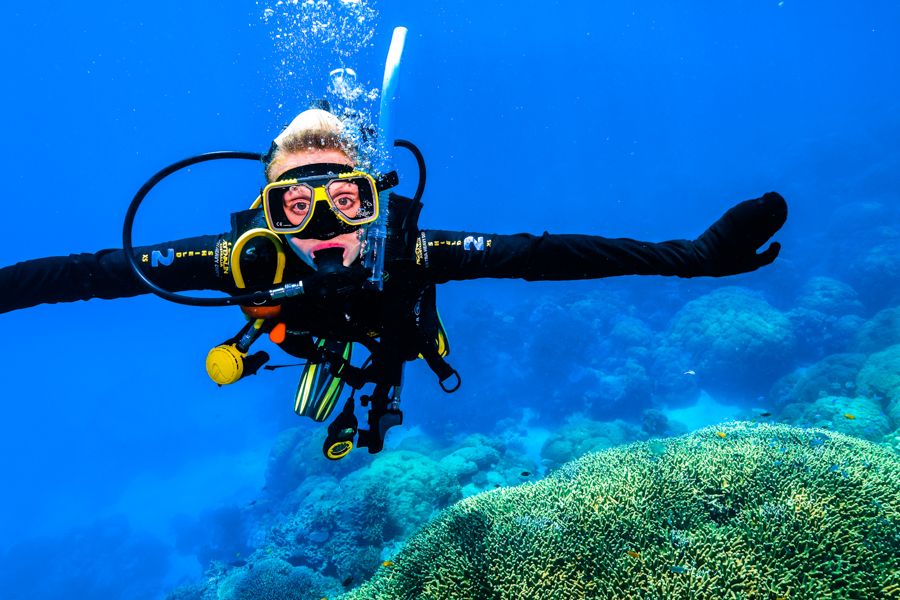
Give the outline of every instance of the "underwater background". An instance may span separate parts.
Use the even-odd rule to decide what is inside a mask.
[[[0,264],[119,246],[126,204],[149,175],[175,160],[215,149],[262,151],[295,114],[329,93],[329,71],[340,66],[356,70],[363,110],[371,110],[393,25],[409,27],[396,110],[395,134],[418,143],[429,166],[421,227],[486,232],[579,233],[650,240],[693,239],[734,203],[777,189],[791,207],[777,262],[754,273],[721,279],[622,278],[579,282],[474,281],[440,286],[437,299],[463,385],[454,396],[444,395],[424,363],[408,366],[403,401],[405,425],[390,432],[380,456],[356,452],[337,464],[321,457],[324,428],[293,415],[292,400],[299,368],[267,372],[220,389],[204,373],[205,354],[243,324],[239,310],[182,307],[154,297],[43,306],[0,316],[3,335],[0,387],[0,598],[333,597],[392,567],[402,544],[442,509],[477,493],[537,481],[588,452],[700,430],[729,443],[792,425],[848,434],[880,446],[845,444],[851,456],[871,452],[896,472],[900,425],[900,4],[894,1],[544,2],[275,1],[250,2],[46,3],[5,7],[0,22],[4,86],[1,197],[6,215]],[[148,243],[227,230],[229,213],[249,206],[264,181],[258,164],[196,166],[159,186],[139,214],[135,242]],[[851,483],[861,467],[833,458],[822,469]],[[827,445],[821,432],[791,439],[804,451]],[[778,481],[781,459],[759,460],[758,473]],[[414,162],[397,159],[408,194],[415,176]],[[294,362],[269,346],[274,363]],[[670,563],[672,578],[693,567]],[[574,195],[567,181],[590,182]],[[898,527],[895,512],[877,517]],[[702,428],[737,419],[746,424]],[[897,549],[897,536],[878,546]]]

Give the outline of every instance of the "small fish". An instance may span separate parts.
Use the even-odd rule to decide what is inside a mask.
[[[382,564],[383,567],[389,567],[387,568],[393,567],[395,563],[393,561],[389,560],[385,560]]]
[[[853,414],[849,413],[846,413],[843,415],[846,419],[851,420],[855,420],[856,418],[857,417]]]
[[[531,474],[531,472],[526,470],[521,472],[521,476],[524,477],[529,477]]]
[[[829,472],[833,473],[837,473],[841,475],[845,478],[849,478],[848,472],[844,469],[842,465],[834,464],[829,467]]]
[[[726,433],[721,431],[717,431],[716,434],[718,437],[723,439],[726,438],[727,434]]]
[[[759,414],[759,417],[768,417],[772,416],[772,413],[767,411]]]
[[[353,583],[353,577],[349,576],[342,581],[342,586],[347,587]]]
[[[637,551],[629,550],[627,550],[626,553],[629,556],[635,559],[640,559],[641,557],[641,553]]]
[[[686,572],[687,571],[687,567],[680,565],[673,565],[669,567],[670,572],[677,574],[682,574]]]
[[[683,371],[683,375],[687,375],[692,376],[696,375],[696,372],[693,370],[688,370],[684,372]]]

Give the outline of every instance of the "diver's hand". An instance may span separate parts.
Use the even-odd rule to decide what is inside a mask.
[[[785,223],[787,216],[787,205],[783,197],[776,192],[770,192],[759,198],[742,202],[731,208],[693,243],[699,255],[702,274],[712,276],[725,276],[753,271],[774,261],[781,249],[779,242],[773,242],[762,252],[756,253]]]

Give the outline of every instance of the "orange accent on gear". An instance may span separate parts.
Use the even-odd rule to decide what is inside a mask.
[[[280,344],[284,342],[286,338],[286,326],[284,322],[279,322],[281,323],[276,324],[273,328],[269,333],[269,337],[272,342],[276,344]]]
[[[281,309],[280,304],[275,306],[253,306],[255,307],[242,306],[241,309],[247,317],[254,319],[267,319],[274,318],[280,315]]]

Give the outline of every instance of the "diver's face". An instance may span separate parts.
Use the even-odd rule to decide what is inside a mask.
[[[343,249],[343,266],[349,266],[358,259],[361,251],[362,228],[353,232],[342,234],[327,240],[311,239],[301,239],[291,236],[287,238],[299,255],[310,266],[315,267],[314,256],[317,251],[329,248],[339,247]],[[290,169],[311,164],[324,163],[335,163],[353,166],[353,161],[344,153],[338,150],[330,149],[316,149],[286,154],[280,157],[272,170],[272,174],[275,180]],[[289,219],[293,222],[290,211],[285,211]]]

